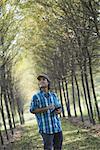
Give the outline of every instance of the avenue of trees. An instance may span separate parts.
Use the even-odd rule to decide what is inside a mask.
[[[62,117],[66,116],[66,112],[68,117],[75,116],[81,116],[81,120],[84,122],[86,116],[88,116],[89,121],[93,124],[100,121],[100,100],[98,100],[97,94],[95,88],[95,83],[94,78],[99,72],[99,56],[100,58],[99,45],[100,32],[99,25],[99,0],[32,0],[2,0],[0,3],[0,118],[0,125],[4,127],[7,136],[7,140],[9,138],[7,132],[6,120],[8,120],[9,127],[13,135],[13,130],[16,126],[16,116],[19,115],[19,121],[22,125],[24,123],[23,112],[23,101],[25,96],[28,97],[26,93],[33,90],[32,88],[34,80],[34,76],[41,72],[46,72],[50,76],[52,83],[52,88],[58,93],[63,107],[62,112]],[[1,128],[0,131],[1,142],[3,143],[3,138]],[[30,81],[29,85],[26,83]],[[29,88],[29,91],[25,90]],[[25,63],[27,64],[25,67]]]

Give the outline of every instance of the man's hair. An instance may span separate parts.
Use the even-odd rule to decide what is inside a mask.
[[[48,90],[50,90],[50,81],[48,81]]]

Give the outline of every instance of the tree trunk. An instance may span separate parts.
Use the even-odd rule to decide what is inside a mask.
[[[59,85],[60,97],[62,108],[62,112],[64,118],[65,116],[65,115],[63,103],[62,93],[61,88],[60,81],[58,81]]]
[[[3,86],[1,88],[2,94],[4,95],[2,95],[4,99],[5,104],[7,113],[9,124],[10,129],[12,134],[13,134],[13,131],[11,118],[9,109],[8,105],[7,96],[6,90],[6,86],[5,82],[6,84],[5,73],[5,66],[3,64],[2,69],[2,78]]]
[[[77,117],[76,108],[75,97],[74,88],[74,84],[73,73],[72,74],[72,90],[73,102],[74,109],[75,117]],[[73,71],[72,70],[72,72],[73,72]]]
[[[87,72],[86,59],[85,57],[84,64],[84,72],[85,80],[87,91],[87,92],[89,103],[91,115],[92,123],[95,124],[95,120],[94,119],[92,106],[90,92],[88,82]]]
[[[85,100],[86,105],[89,118],[90,122],[92,122],[91,116],[89,108],[88,103],[86,92],[84,81],[83,75],[83,71],[81,67],[81,78],[83,90],[84,94]]]
[[[14,128],[16,127],[15,122],[14,114],[13,107],[14,107],[12,103],[13,99],[9,98],[11,97],[8,91],[8,88],[7,91],[7,96],[9,101],[11,112],[13,122]]]
[[[97,100],[95,90],[93,77],[92,70],[91,59],[90,55],[88,51],[88,50],[87,48],[87,52],[89,60],[89,69],[91,82],[92,89],[95,102],[96,109],[98,117],[99,123],[100,121],[100,114]]]
[[[2,146],[4,144],[2,134],[0,129],[0,134],[1,142]]]
[[[2,89],[1,92],[1,99],[0,97],[1,101],[1,114],[4,126],[6,134],[6,137],[8,141],[9,139],[7,129],[5,119],[3,107],[2,96]]]
[[[68,109],[67,107],[68,112],[68,116],[71,117],[70,104],[69,96],[68,89],[68,85],[66,80],[65,82],[66,91],[67,99],[67,105]]]
[[[10,129],[12,134],[13,134],[13,130],[11,118],[10,111],[8,105],[7,97],[6,92],[3,88],[3,92],[5,104],[8,118],[9,124]]]
[[[76,84],[77,90],[78,100],[79,108],[81,116],[82,122],[84,122],[82,110],[81,106],[80,95],[79,87],[77,79],[75,74],[74,72],[74,76]]]

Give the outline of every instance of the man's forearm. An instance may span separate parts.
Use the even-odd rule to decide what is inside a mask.
[[[43,107],[45,108],[39,108],[31,112],[31,113],[36,114],[37,113],[41,113],[45,112],[50,108],[47,107]]]

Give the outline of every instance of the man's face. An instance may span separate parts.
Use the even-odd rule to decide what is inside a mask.
[[[40,88],[47,88],[48,86],[48,80],[44,77],[40,77],[38,81],[38,84]]]

